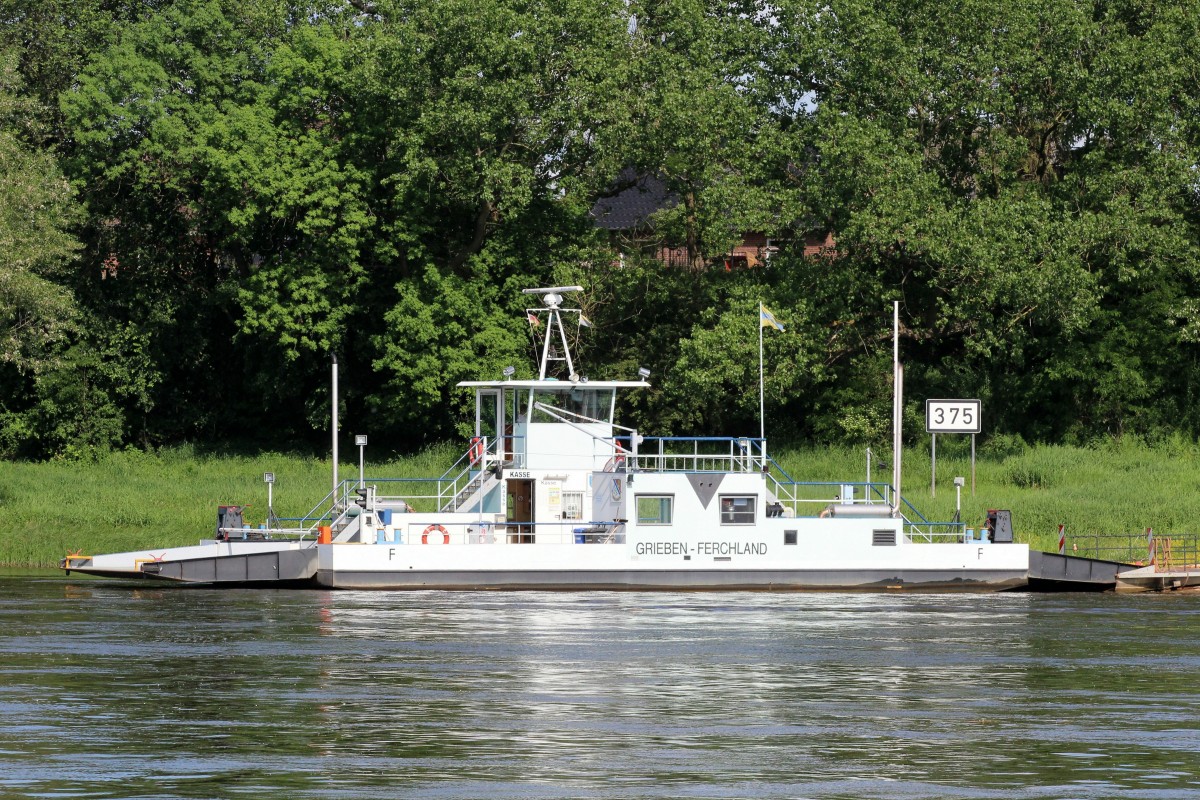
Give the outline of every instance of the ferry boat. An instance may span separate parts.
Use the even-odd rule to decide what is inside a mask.
[[[929,522],[887,484],[867,481],[809,482],[795,480],[769,455],[765,438],[651,437],[615,422],[619,395],[650,388],[644,369],[635,380],[591,380],[577,372],[567,330],[578,330],[581,311],[564,307],[564,295],[583,289],[573,286],[525,290],[541,303],[525,311],[540,339],[537,379],[514,380],[512,367],[496,378],[458,384],[474,394],[474,434],[458,463],[437,479],[346,479],[293,528],[222,528],[223,540],[201,543],[208,553],[187,548],[64,559],[64,569],[110,575],[121,573],[188,581],[237,583],[297,579],[335,589],[643,589],[876,590],[903,589],[989,591],[1025,586],[1031,560],[1028,545],[1012,542],[1011,529],[975,537],[960,524]]]

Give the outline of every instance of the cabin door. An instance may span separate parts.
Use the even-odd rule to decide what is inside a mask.
[[[534,539],[534,481],[527,479],[508,479],[507,484],[507,531],[509,543],[532,543]]]
[[[497,440],[503,429],[503,408],[500,390],[480,390],[477,395],[475,430],[475,436],[485,438],[487,447],[490,454],[500,454],[497,448]],[[504,461],[503,454],[500,459]]]

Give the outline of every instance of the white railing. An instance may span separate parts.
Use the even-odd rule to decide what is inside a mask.
[[[622,522],[590,522],[578,520],[548,523],[516,522],[495,522],[481,521],[448,523],[407,521],[402,516],[393,518],[395,524],[376,529],[374,543],[379,544],[439,546],[471,544],[506,545],[531,544],[553,545],[578,544],[625,544],[625,530]]]
[[[714,437],[646,437],[641,441],[636,457],[630,456],[633,470],[652,472],[751,472],[764,470],[768,463],[765,450],[765,439]]]

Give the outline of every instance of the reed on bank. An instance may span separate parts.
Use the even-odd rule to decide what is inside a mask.
[[[189,446],[150,453],[123,450],[90,462],[4,463],[0,485],[0,566],[50,567],[69,552],[95,553],[186,545],[213,534],[218,504],[249,504],[245,518],[251,525],[265,521],[267,493],[262,473],[275,472],[274,507],[280,517],[300,517],[331,489],[329,462],[305,456],[271,453],[252,456],[200,454]],[[1130,440],[1100,442],[1088,447],[1033,445],[998,439],[978,450],[974,494],[971,490],[969,453],[964,436],[957,442],[938,442],[936,495],[931,491],[929,446],[904,451],[902,492],[929,520],[948,521],[955,515],[954,475],[963,476],[962,520],[976,528],[989,508],[1010,508],[1018,540],[1047,551],[1056,548],[1058,523],[1066,524],[1069,536],[1138,533],[1151,526],[1161,535],[1195,534],[1200,528],[1200,447],[1182,438],[1151,446]],[[797,479],[819,481],[865,480],[865,449],[807,447],[777,449],[772,455]],[[424,477],[441,474],[459,454],[448,446],[384,463],[367,463],[367,476]],[[875,464],[874,481],[890,482],[891,470]],[[357,462],[340,466],[342,477],[357,475]]]

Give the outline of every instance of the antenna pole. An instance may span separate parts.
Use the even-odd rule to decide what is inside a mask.
[[[765,403],[764,380],[763,349],[763,326],[762,321],[763,305],[760,301],[760,319],[758,327],[759,349],[760,407],[760,439],[765,440]]]
[[[331,417],[332,439],[332,490],[334,494],[333,503],[337,503],[336,493],[338,486],[338,460],[339,456],[338,447],[338,365],[336,353],[331,353],[332,358]]]
[[[899,358],[899,301],[894,301],[893,318],[893,365],[894,369],[893,426],[893,517],[898,516],[901,499],[901,470],[903,386],[903,368]]]
[[[550,333],[555,320],[555,309],[552,308],[546,322],[546,331],[544,337],[543,349],[540,368],[539,379],[546,380],[549,360],[550,341],[551,337]]]

